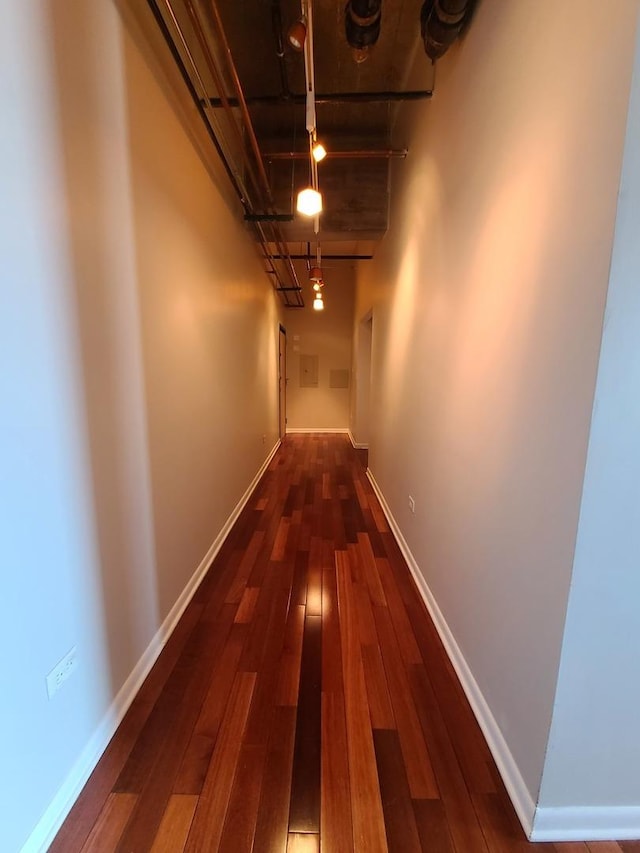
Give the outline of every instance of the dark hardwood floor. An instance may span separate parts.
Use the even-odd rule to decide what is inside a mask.
[[[507,853],[534,849],[572,853],[638,853],[638,842],[551,844],[528,844],[510,804],[489,751],[366,477],[362,451],[354,451],[344,435],[288,435],[250,500],[51,847],[54,853],[109,851],[171,853],[185,851],[374,853],[378,851],[449,853]]]

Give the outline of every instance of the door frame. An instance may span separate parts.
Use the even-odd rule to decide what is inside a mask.
[[[282,441],[286,433],[286,426],[287,422],[286,413],[286,386],[287,382],[286,369],[286,348],[287,342],[286,333],[286,329],[280,322],[278,334],[278,410],[279,436]]]

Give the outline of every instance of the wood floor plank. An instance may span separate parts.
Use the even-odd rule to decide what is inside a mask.
[[[206,776],[237,671],[246,636],[246,625],[236,625],[232,628],[228,640],[212,673],[207,692],[189,742],[186,749],[174,783],[173,792],[185,794],[200,794]]]
[[[266,766],[257,817],[254,844],[255,851],[269,851],[269,853],[284,853],[287,846],[292,769],[296,722],[296,709],[292,707],[276,707],[267,753]]]
[[[389,611],[403,659],[407,665],[423,663],[423,659],[404,605],[389,564],[388,560],[379,558],[374,560],[384,592]]]
[[[388,847],[391,853],[419,853],[422,849],[415,818],[400,744],[397,732],[393,730],[374,730],[373,734],[377,766],[383,806]]]
[[[245,743],[267,746],[278,696],[277,694],[280,670],[290,594],[290,587],[278,590],[273,593],[273,599],[265,634],[262,638],[262,655],[255,658],[256,682],[254,696],[244,738]]]
[[[232,605],[225,605],[219,622],[215,624],[202,622],[185,650],[180,662],[185,672],[185,680],[179,679],[173,686],[175,692],[166,689],[164,694],[167,698],[165,727],[159,739],[155,743],[148,741],[147,746],[156,750],[157,756],[145,780],[133,812],[119,844],[120,851],[149,849],[160,824],[165,809],[170,797],[175,780],[206,694],[208,683],[206,677],[223,647],[232,625],[236,607]],[[183,693],[177,692],[184,682]]]
[[[466,849],[486,853],[486,842],[470,797],[469,792],[438,703],[424,665],[415,665],[410,668],[409,676],[411,688],[422,727],[430,747],[430,753],[448,824],[457,848],[462,850]]]
[[[304,623],[305,615],[305,607],[300,605],[292,605],[289,610],[279,672],[276,699],[276,704],[282,706],[296,706],[298,701]]]
[[[156,836],[151,847],[151,853],[181,853],[184,849],[199,797],[192,795],[172,795],[169,801]]]
[[[322,694],[321,817],[321,829],[320,833],[322,853],[347,853],[354,850],[353,827],[350,800],[350,781],[348,759],[348,751],[344,697],[336,691]]]
[[[248,715],[256,678],[255,673],[238,672],[216,744],[185,848],[186,851],[214,850],[218,847],[226,815],[242,743],[242,737]]]
[[[412,799],[437,799],[440,795],[421,725],[411,693],[409,681],[388,610],[383,607],[375,607],[374,612],[382,656],[394,714],[407,772]]]
[[[261,548],[263,541],[265,535],[263,531],[258,530],[253,532],[249,545],[243,554],[238,566],[238,569],[225,599],[226,603],[234,603],[238,604],[241,600],[246,588],[248,579],[254,566]]]
[[[315,833],[290,833],[288,837],[287,853],[318,853],[319,849],[319,836]]]
[[[355,850],[383,851],[387,849],[383,810],[375,760],[375,755],[358,633],[348,557],[344,551],[337,551],[335,555],[343,666],[347,739],[351,788],[351,806]]]
[[[358,632],[361,644],[364,646],[373,646],[378,645],[378,637],[371,602],[366,584],[359,582],[354,585],[354,599],[356,607],[358,627]]]
[[[478,793],[496,793],[496,784],[489,768],[494,762],[483,736],[440,640],[410,577],[402,583],[401,591],[422,656],[435,692],[460,765],[463,770],[466,783],[471,791]],[[397,581],[399,569],[391,564]],[[406,593],[402,591],[407,584]]]
[[[246,624],[251,622],[256,605],[259,591],[259,587],[245,587],[234,620],[235,623]]]
[[[321,733],[321,617],[306,613],[304,625],[301,672],[296,727],[289,822],[289,832],[319,833],[320,828],[320,801],[321,767],[320,741]]]
[[[472,800],[489,849],[493,853],[526,853],[529,845],[521,828],[510,821],[497,794],[472,794]]]
[[[372,729],[397,729],[383,662],[379,646],[375,645],[364,645],[361,650]]]
[[[342,662],[342,650],[339,617],[335,565],[328,568],[323,568],[322,576],[322,689],[324,693],[333,692],[343,695],[344,689]]]
[[[284,560],[287,540],[289,533],[289,529],[291,525],[291,518],[282,517],[279,523],[276,537],[271,554],[271,561],[276,562]]]
[[[365,577],[372,603],[379,606],[387,606],[387,601],[386,592],[379,573],[379,566],[374,555],[369,534],[360,532],[357,537],[358,541],[358,548],[365,570]]]
[[[112,793],[108,797],[102,811],[82,848],[82,853],[104,853],[115,850],[137,801],[137,795]]]
[[[267,747],[245,744],[241,747],[234,781],[218,850],[222,853],[251,853],[253,846]]]
[[[454,847],[446,814],[442,802],[438,800],[414,800],[413,803],[417,826],[423,850],[429,853],[460,853],[464,851],[475,852],[475,848],[458,846]],[[486,850],[486,845],[479,849]]]

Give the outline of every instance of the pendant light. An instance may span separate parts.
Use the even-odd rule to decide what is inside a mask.
[[[307,187],[299,192],[297,196],[297,211],[308,216],[317,216],[322,210],[322,197],[320,192],[310,187]]]

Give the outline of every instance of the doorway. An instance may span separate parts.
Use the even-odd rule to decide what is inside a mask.
[[[282,441],[286,433],[286,385],[287,381],[286,374],[286,329],[280,324],[279,330],[278,365],[279,410],[279,436]]]

